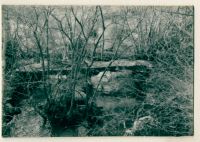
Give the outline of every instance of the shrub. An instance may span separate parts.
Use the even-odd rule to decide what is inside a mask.
[[[136,58],[139,59],[151,60],[154,64],[154,67],[149,78],[146,81],[147,89],[149,93],[140,108],[138,112],[137,117],[143,116],[147,113],[154,117],[155,121],[154,125],[150,126],[151,125],[144,126],[143,130],[136,131],[135,135],[151,135],[172,136],[193,135],[193,78],[194,66],[193,68],[194,60],[193,45],[187,45],[186,43],[184,47],[182,41],[189,37],[183,33],[183,31],[172,24],[171,28],[167,30],[168,36],[164,35],[160,36],[153,44],[150,44],[148,48],[144,50],[138,50],[138,54],[136,54]],[[150,107],[145,108],[146,105],[150,105]],[[192,37],[190,37],[190,42],[192,42]]]

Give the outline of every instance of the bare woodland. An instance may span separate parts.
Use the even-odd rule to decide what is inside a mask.
[[[4,63],[3,66],[3,90],[2,135],[5,137],[30,137],[85,136],[184,136],[193,135],[193,89],[194,59],[194,11],[193,7],[185,6],[180,7],[122,6],[4,6],[2,8],[2,47]]]

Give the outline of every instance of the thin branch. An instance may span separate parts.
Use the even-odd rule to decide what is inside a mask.
[[[74,12],[73,8],[71,6],[71,11],[75,19],[78,23],[80,27],[82,32],[85,39],[86,41],[87,38],[85,34],[83,25],[82,24],[77,17]]]
[[[73,45],[73,41],[72,38],[67,34],[69,33],[66,33],[62,24],[62,21],[57,18],[54,14],[51,14],[51,15],[58,23],[59,30],[67,37],[71,44],[72,45]]]

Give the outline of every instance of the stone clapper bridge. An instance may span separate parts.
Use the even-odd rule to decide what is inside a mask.
[[[115,60],[113,61],[96,61],[92,63],[94,64],[90,67],[89,68],[85,66],[81,67],[80,72],[84,73],[87,71],[89,71],[89,75],[91,76],[96,75],[100,72],[105,71],[114,71],[112,72],[123,70],[131,70],[134,74],[140,72],[150,72],[153,66],[151,62],[143,60],[137,60],[133,61],[127,60]],[[43,72],[41,63],[33,64],[31,64],[23,66],[21,66],[15,70],[20,75],[32,75],[41,76]],[[49,71],[49,75],[54,75],[58,74],[67,75],[71,72],[71,68],[72,67],[68,66],[63,68],[59,67],[50,67]],[[46,68],[45,69],[45,75],[47,72],[47,68]],[[45,64],[45,68],[46,66]]]
[[[143,76],[145,76],[145,80],[150,74],[151,70],[153,67],[152,63],[148,61],[142,60],[137,60],[133,61],[122,59],[121,60],[107,61],[97,61],[93,62],[92,66],[88,67],[83,65],[81,66],[80,71],[82,74],[88,73],[90,80],[90,84],[92,84],[93,88],[98,90],[99,88],[97,87],[98,81],[100,81],[101,76],[105,77],[107,75],[102,72],[109,72],[113,73],[122,72],[119,74],[122,74],[127,71],[132,74],[135,75],[139,74]],[[19,67],[16,71],[20,79],[19,79],[18,83],[21,84],[23,81],[23,84],[30,83],[30,81],[33,86],[37,86],[37,82],[42,82],[43,77],[42,76],[47,74],[51,77],[55,79],[59,79],[57,75],[64,79],[71,71],[71,66],[67,65],[65,66],[67,67],[56,67],[51,65],[47,73],[47,67],[46,69],[45,67],[45,72],[42,68],[42,64],[40,63],[31,64]],[[140,82],[142,81],[138,82],[140,89],[140,87],[142,83]],[[93,78],[96,78],[94,82]],[[47,64],[46,61],[45,64]],[[54,77],[57,76],[56,78]]]
[[[104,71],[117,72],[124,70],[128,70],[132,72],[132,74],[136,74],[140,73],[144,74],[148,76],[149,75],[151,70],[153,67],[152,63],[142,60],[131,61],[127,60],[117,60],[113,61],[109,61],[105,62],[99,61],[94,62],[92,66],[90,68],[84,67],[83,66],[80,70],[81,73],[86,73],[88,70],[90,77],[98,75]],[[44,74],[41,63],[39,64],[32,64],[19,67],[16,71],[18,75],[23,81],[19,82],[25,84],[31,81],[31,82],[35,82],[42,81],[42,74]],[[49,75],[58,75],[56,74],[68,75],[71,71],[71,67],[67,66],[69,67],[63,68],[59,68],[51,67],[49,71]],[[37,130],[33,129],[34,132],[36,136],[40,135],[45,136],[49,136],[49,133],[46,134],[46,133],[46,129],[42,130],[42,133]],[[25,136],[30,135],[29,132],[27,132],[23,135],[17,133],[16,136]],[[31,114],[33,112],[31,111],[27,111],[25,116],[23,117],[25,118]],[[35,120],[36,115],[39,119],[38,115],[35,114],[33,120]],[[14,129],[16,130],[19,128],[17,127]],[[45,133],[45,134],[43,134],[43,130]],[[45,70],[45,74],[47,73]],[[22,117],[22,116],[23,115],[19,116]],[[21,123],[22,122],[18,123],[21,124]],[[21,119],[17,120],[18,121]]]

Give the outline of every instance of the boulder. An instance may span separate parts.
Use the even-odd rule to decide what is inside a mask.
[[[101,72],[97,75],[91,77],[91,83],[92,83],[94,88],[98,90],[97,91],[101,92],[105,94],[109,94],[112,95],[120,93],[128,93],[125,86],[129,83],[131,77],[132,79],[132,71],[128,70],[121,70],[123,71],[111,72],[112,71]]]
[[[83,137],[84,135],[84,137],[87,136],[88,131],[86,127],[82,126],[80,126],[77,128],[77,132],[78,134],[76,135],[81,136]]]
[[[24,100],[24,101],[20,103],[23,104],[22,110],[20,114],[19,115],[15,115],[11,122],[13,124],[11,128],[10,129],[10,136],[13,137],[50,137],[51,135],[51,127],[49,122],[48,121],[44,127],[43,124],[43,118],[36,112],[32,106],[31,107],[27,100]]]
[[[131,128],[127,129],[126,130],[124,135],[128,136],[133,135],[134,135],[136,131],[138,131],[142,130],[145,126],[146,125],[150,125],[151,124],[152,126],[154,119],[152,116],[148,115],[149,116],[145,116],[135,120]]]

